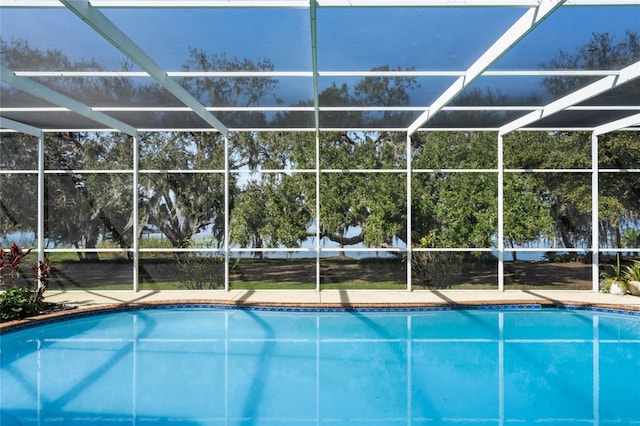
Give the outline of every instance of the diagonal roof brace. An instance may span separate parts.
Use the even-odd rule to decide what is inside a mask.
[[[25,77],[16,76],[14,72],[5,67],[0,65],[0,79],[4,82],[33,95],[56,105],[62,106],[78,114],[128,134],[132,136],[137,136],[137,130],[133,127],[110,116],[101,112],[95,111],[89,106],[56,91],[35,81]]]
[[[600,94],[640,77],[640,60],[620,70],[618,74],[605,77],[599,80],[569,94],[545,106],[541,109],[531,112],[501,127],[499,131],[500,135],[504,135],[534,122],[542,119]]]
[[[86,0],[60,0],[65,6],[101,35],[120,51],[156,80],[166,89],[208,123],[226,136],[228,135],[228,128],[212,114],[196,99],[186,90],[172,78],[145,52],[129,38],[101,12]]]
[[[33,126],[4,117],[0,116],[0,128],[10,129],[29,135],[39,138],[43,138],[44,134],[43,130]]]
[[[531,31],[547,17],[563,4],[565,0],[541,0],[538,6],[530,9],[515,23],[489,48],[471,65],[464,75],[460,77],[435,100],[433,104],[416,119],[408,128],[409,135],[413,134],[423,125],[445,106],[459,93],[470,84],[520,40]]]
[[[640,114],[635,114],[630,116],[617,120],[598,126],[594,128],[593,133],[596,136],[622,129],[626,127],[636,126],[640,126]]]

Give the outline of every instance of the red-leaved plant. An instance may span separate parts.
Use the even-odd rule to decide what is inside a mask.
[[[5,281],[5,276],[11,279],[13,285],[19,277],[19,266],[24,257],[25,257],[30,253],[32,249],[23,250],[14,242],[10,249],[6,251],[0,248],[0,287],[3,287],[8,284]]]
[[[42,308],[44,304],[44,293],[47,287],[48,283],[48,279],[51,272],[53,268],[53,266],[49,259],[45,259],[44,261],[39,261],[37,265],[33,265],[34,274],[36,279],[39,283],[35,291],[35,295],[34,302],[39,308]]]
[[[35,275],[35,279],[38,284],[35,289],[31,286],[24,288],[17,287],[16,282],[19,277],[20,271],[19,267],[21,262],[31,251],[31,249],[24,250],[14,243],[11,248],[7,251],[0,248],[0,288],[8,287],[6,291],[0,293],[0,321],[7,321],[19,319],[39,314],[56,305],[44,302],[44,293],[47,287],[49,276],[53,268],[51,262],[47,259],[40,261],[32,267]],[[11,285],[5,282],[5,276],[11,280]]]

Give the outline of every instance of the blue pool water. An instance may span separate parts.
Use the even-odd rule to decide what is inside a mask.
[[[376,425],[640,425],[640,316],[592,311],[541,309],[366,312],[298,312],[185,308],[136,310],[78,318],[1,335],[0,403],[3,425],[75,425],[98,424],[121,425]]]

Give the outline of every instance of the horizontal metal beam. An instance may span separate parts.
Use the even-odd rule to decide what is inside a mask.
[[[105,8],[221,8],[237,7],[309,8],[309,0],[92,0],[91,4],[96,7]],[[540,4],[540,0],[317,0],[318,7],[536,7]],[[0,7],[59,8],[64,6],[57,0],[0,0]],[[565,6],[605,6],[628,5],[640,5],[640,0],[567,0]]]
[[[313,71],[169,71],[165,74],[170,77],[208,78],[238,78],[253,77],[266,78],[275,77],[293,78],[297,77],[308,78],[313,77]],[[467,71],[453,70],[394,70],[384,71],[379,70],[375,71],[318,71],[318,76],[323,77],[464,77]],[[574,76],[587,77],[599,77],[618,74],[618,70],[488,70],[481,73],[482,77],[538,77],[559,76],[570,77]],[[148,72],[142,71],[15,71],[16,75],[26,77],[61,77],[68,78],[85,77],[108,78],[151,78]]]
[[[133,127],[104,113],[95,111],[90,107],[78,101],[60,93],[29,78],[16,76],[14,72],[3,66],[0,66],[0,76],[2,81],[14,87],[54,104],[67,108],[71,111],[88,118],[92,120],[133,136],[137,136],[137,130]]]
[[[316,108],[312,106],[226,106],[222,107],[206,107],[207,111],[218,112],[251,112],[255,111],[266,112],[313,112]],[[414,106],[389,106],[319,106],[319,111],[343,112],[382,111],[405,112],[423,111],[424,107]],[[454,111],[458,112],[469,111],[478,111],[482,112],[491,111],[505,112],[510,111],[539,111],[543,106],[527,105],[501,105],[487,106],[481,105],[471,106],[451,106],[443,107],[441,111]],[[190,108],[185,106],[179,107],[168,107],[160,106],[146,107],[128,106],[114,107],[110,106],[106,107],[98,106],[92,107],[92,111],[109,112],[191,112]],[[618,105],[582,105],[580,106],[571,106],[565,109],[571,111],[640,111],[640,106]],[[68,108],[57,106],[53,107],[0,107],[0,114],[9,112],[18,113],[41,112],[67,112]]]
[[[540,0],[317,0],[319,7],[536,7],[540,5]],[[565,4],[569,6],[600,6],[623,5],[635,5],[640,4],[640,0],[567,0]]]
[[[266,133],[281,132],[316,132],[316,127],[230,127],[229,132],[262,132]],[[441,126],[443,127],[420,128],[418,133],[441,132],[497,132],[501,129],[495,126],[485,127],[471,126],[457,127]],[[402,127],[395,127],[391,128],[385,127],[323,127],[318,128],[322,132],[346,131],[361,132],[398,132],[402,133],[406,132],[406,128]],[[218,130],[211,127],[185,128],[172,128],[156,127],[142,128],[137,129],[140,133],[145,132],[164,132],[219,133]],[[524,131],[545,132],[557,132],[570,131],[593,132],[595,127],[577,126],[565,126],[561,127],[553,126],[547,127],[523,127],[518,130]],[[75,132],[95,132],[118,131],[114,129],[105,130],[104,128],[48,128],[46,127],[41,129],[44,133]],[[615,129],[621,131],[640,132],[640,126],[631,126],[617,129]],[[17,131],[14,129],[0,127],[0,133],[8,133]]]
[[[172,78],[145,52],[139,47],[114,24],[101,12],[86,0],[59,0],[70,10],[78,16],[93,29],[100,34],[115,47],[161,84],[167,90],[192,110],[206,122],[226,136],[228,132],[227,127],[215,116],[206,110],[204,106],[185,89]]]

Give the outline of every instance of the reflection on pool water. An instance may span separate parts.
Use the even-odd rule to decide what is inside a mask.
[[[2,335],[1,394],[2,424],[41,425],[127,424],[216,425],[516,425],[640,424],[640,316],[580,310],[533,309],[366,312],[303,312],[175,308],[124,311],[58,322]]]

